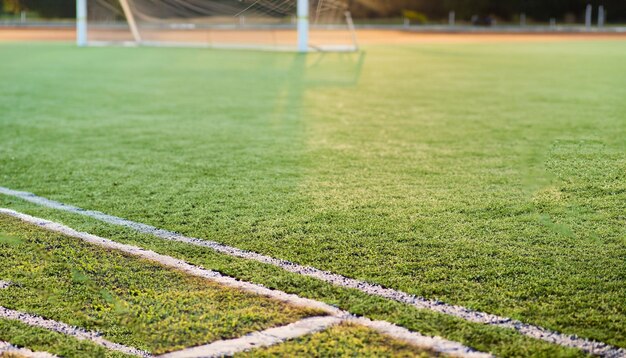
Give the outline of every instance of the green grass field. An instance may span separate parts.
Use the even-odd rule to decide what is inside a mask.
[[[431,352],[421,350],[402,342],[387,338],[370,330],[357,326],[343,325],[296,340],[259,350],[238,355],[238,358],[251,357],[301,357],[305,356],[318,357],[409,357],[425,358],[441,356]]]
[[[440,44],[367,47],[361,68],[358,55],[335,54],[303,56],[280,53],[235,52],[188,49],[73,48],[69,45],[31,44],[0,44],[3,61],[0,88],[0,186],[32,192],[52,199],[311,266],[426,297],[516,319],[626,348],[626,70],[626,43],[618,41],[492,44]],[[351,312],[393,322],[426,334],[434,334],[503,356],[576,356],[582,353],[505,331],[471,323],[338,288],[262,265],[168,242],[0,195],[0,205],[61,222],[99,235],[144,246],[246,280],[335,304]]]
[[[25,312],[33,313],[80,327],[101,332],[115,341],[159,354],[222,339],[235,338],[244,334],[278,325],[285,325],[307,316],[320,315],[317,311],[300,309],[215,284],[198,278],[191,279],[181,274],[144,262],[102,249],[95,249],[90,245],[20,223],[15,219],[0,218],[0,246],[3,265],[0,269],[0,276],[12,282],[16,289],[0,290],[0,305]]]

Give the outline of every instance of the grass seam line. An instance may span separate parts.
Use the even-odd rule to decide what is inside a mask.
[[[143,357],[153,357],[150,353],[131,347],[109,341],[103,338],[100,333],[92,331],[88,331],[82,328],[72,326],[65,323],[56,321],[39,316],[10,309],[0,306],[0,318],[19,321],[27,325],[47,329],[73,337],[79,340],[87,340],[106,348],[112,350],[131,355]]]
[[[208,248],[221,253],[236,257],[253,260],[279,267],[290,272],[318,279],[340,287],[355,289],[367,294],[381,297],[409,305],[419,309],[425,309],[463,319],[471,322],[484,324],[501,328],[514,330],[523,335],[566,347],[579,349],[589,354],[593,354],[604,357],[626,357],[626,349],[574,335],[565,334],[509,318],[470,309],[462,306],[447,304],[439,301],[413,295],[405,292],[384,287],[364,281],[346,277],[342,275],[248,251],[233,247],[213,241],[190,237],[174,232],[99,212],[68,205],[27,192],[19,191],[0,186],[0,194],[16,197],[29,202],[46,207],[82,215],[111,224],[130,228],[141,233],[154,235],[160,238]]]
[[[98,246],[119,251],[148,260],[155,262],[167,267],[173,268],[191,275],[214,281],[225,286],[236,288],[291,304],[320,310],[342,320],[358,319],[348,312],[323,302],[301,297],[294,294],[289,294],[279,290],[273,290],[261,285],[239,280],[214,271],[190,264],[184,261],[170,256],[164,255],[132,245],[124,244],[91,234],[77,231],[67,226],[44,219],[35,217],[6,208],[0,208],[0,214],[11,216],[28,223],[34,224],[44,229],[79,239]],[[416,332],[409,331],[385,321],[374,321],[362,316],[359,320],[362,324],[369,323],[371,328],[387,327],[386,334],[419,347],[433,350],[437,349],[438,353],[470,358],[482,358],[493,357],[491,354],[480,352],[456,342],[447,340],[443,338],[426,336]],[[396,332],[411,332],[411,334],[394,335]],[[390,327],[396,327],[400,330],[391,330]]]
[[[13,354],[17,355],[18,357],[37,358],[57,358],[57,356],[47,352],[34,352],[26,348],[20,348],[13,345],[8,342],[0,341],[0,354],[4,353]]]
[[[161,355],[159,358],[181,358],[204,357],[218,357],[231,356],[237,353],[270,346],[284,342],[288,340],[319,332],[341,323],[343,319],[332,316],[327,316],[323,317],[311,317],[283,326],[271,328],[261,331],[253,332],[238,338],[213,342],[209,344],[185,349]]]

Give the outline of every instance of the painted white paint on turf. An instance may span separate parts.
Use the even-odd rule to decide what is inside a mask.
[[[161,358],[181,358],[204,357],[218,357],[231,356],[237,353],[263,347],[267,347],[293,339],[321,331],[338,324],[342,322],[341,318],[330,316],[324,317],[316,317],[308,318],[292,323],[288,325],[255,332],[249,334],[235,339],[218,341],[205,345],[186,349],[162,355]]]
[[[350,322],[364,326],[402,341],[408,342],[415,346],[427,348],[439,353],[452,356],[471,357],[491,357],[491,355],[480,352],[468,352],[466,347],[458,343],[448,341],[439,337],[431,337],[422,335],[384,321],[375,321],[362,317],[350,317],[342,319],[338,317],[328,316],[307,318],[288,325],[251,333],[242,337],[230,340],[224,340],[201,346],[186,349],[162,355],[160,358],[183,358],[206,357],[218,357],[231,356],[237,353],[274,345],[290,340],[325,330],[332,326],[345,322]]]
[[[10,281],[6,281],[0,280],[0,289],[5,289],[9,288],[12,284]]]
[[[449,341],[439,337],[432,337],[419,334],[421,333],[413,332],[403,327],[398,326],[385,321],[373,321],[365,317],[357,317],[349,319],[350,322],[362,325],[379,332],[393,337],[397,339],[413,343],[414,345],[424,347],[430,347],[433,351],[442,353],[453,356],[468,355],[465,351],[466,347],[459,343]]]
[[[334,273],[276,258],[240,249],[212,241],[189,237],[170,231],[95,211],[87,210],[41,197],[31,193],[14,190],[0,186],[0,193],[22,199],[26,201],[50,208],[83,215],[111,224],[130,228],[141,233],[150,234],[160,238],[208,248],[228,255],[252,260],[276,266],[293,273],[316,278],[337,286],[359,290],[367,294],[381,297],[407,304],[419,309],[425,309],[463,319],[469,321],[514,330],[523,335],[567,347],[576,348],[588,353],[606,357],[626,357],[626,349],[613,346],[573,335],[564,334],[509,318],[474,310],[461,306],[448,304],[435,300],[428,299],[360,280],[350,278]]]
[[[0,318],[19,321],[30,326],[38,327],[58,332],[75,338],[79,340],[88,340],[106,348],[110,350],[121,352],[126,354],[144,357],[152,357],[149,353],[132,347],[128,347],[117,343],[111,342],[103,338],[100,333],[86,330],[76,327],[71,326],[65,323],[48,319],[35,315],[23,312],[13,310],[0,306]]]
[[[28,349],[24,348],[20,348],[13,345],[7,342],[0,341],[0,357],[4,352],[10,355],[15,355],[19,357],[34,358],[55,358],[58,356],[45,352],[34,352]]]
[[[331,316],[307,318],[282,327],[272,328],[262,331],[255,332],[236,339],[218,341],[205,345],[181,350],[159,356],[159,358],[173,358],[220,357],[231,356],[239,352],[247,351],[263,347],[267,347],[328,329],[331,326],[346,322],[362,325],[386,335],[415,346],[449,356],[469,358],[493,358],[491,354],[475,351],[468,351],[468,348],[459,343],[449,341],[439,337],[424,336],[417,332],[413,332],[385,321],[373,321],[364,317],[351,317],[343,318]]]
[[[341,320],[357,319],[348,312],[322,302],[300,297],[277,290],[272,290],[260,285],[238,280],[207,269],[195,266],[178,259],[134,246],[120,243],[88,233],[80,232],[61,224],[14,211],[10,209],[0,208],[0,214],[8,215],[29,223],[35,224],[47,230],[60,233],[64,235],[76,238],[103,247],[116,250],[152,261],[156,262],[164,266],[173,268],[195,276],[211,280],[226,286],[232,287],[271,298],[298,306],[316,309],[328,313],[331,317]],[[435,350],[435,346],[427,344],[431,338],[440,353],[447,353],[462,357],[474,358],[493,357],[489,354],[475,351],[456,342],[448,341],[439,337],[427,337],[415,332],[410,336],[404,333],[398,336],[394,336],[394,332],[410,332],[405,329],[383,321],[371,321],[365,317],[361,319],[376,323],[371,325],[370,328],[385,327],[384,333],[393,337],[426,349]],[[400,330],[395,331],[388,328],[395,327]]]

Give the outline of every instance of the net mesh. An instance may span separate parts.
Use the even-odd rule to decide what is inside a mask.
[[[138,39],[144,45],[196,46],[216,47],[284,49],[295,49],[297,42],[296,18],[297,0],[127,0],[129,16],[124,10],[123,1],[115,0],[88,0],[88,40],[93,44],[136,43]],[[343,49],[350,50],[356,48],[356,39],[350,23],[347,0],[311,0],[309,12],[310,29],[309,34],[311,48],[323,50]],[[136,24],[137,33],[133,34],[130,24],[133,20]]]

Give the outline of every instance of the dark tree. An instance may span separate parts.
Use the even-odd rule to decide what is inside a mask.
[[[48,18],[68,18],[75,17],[75,10],[76,4],[75,0],[20,0],[22,8],[31,11],[37,12],[40,16]]]
[[[599,5],[604,5],[608,12],[608,21],[613,22],[626,21],[626,0],[348,0],[355,17],[381,17],[400,16],[403,10],[410,10],[422,12],[431,19],[445,19],[449,11],[455,11],[458,19],[468,19],[474,15],[491,15],[506,20],[514,19],[522,13],[526,14],[528,18],[540,21],[546,21],[551,18],[563,19],[567,16],[576,18],[580,21],[583,17],[586,5],[591,2],[596,12]],[[4,2],[19,3],[21,8],[36,12],[44,17],[67,18],[75,16],[75,0],[0,0]],[[240,1],[238,0],[223,0],[227,1]]]
[[[612,22],[626,21],[626,0],[436,0],[354,0],[355,8],[361,12],[363,8],[369,9],[369,16],[399,16],[404,9],[415,10],[423,13],[432,19],[445,19],[449,11],[455,11],[457,18],[466,20],[475,15],[492,15],[505,20],[511,20],[518,17],[521,13],[525,13],[527,17],[539,21],[546,21],[552,18],[563,19],[567,16],[574,16],[580,21],[583,17],[586,5],[592,4],[595,12],[599,5],[604,5],[608,12],[608,20]]]

